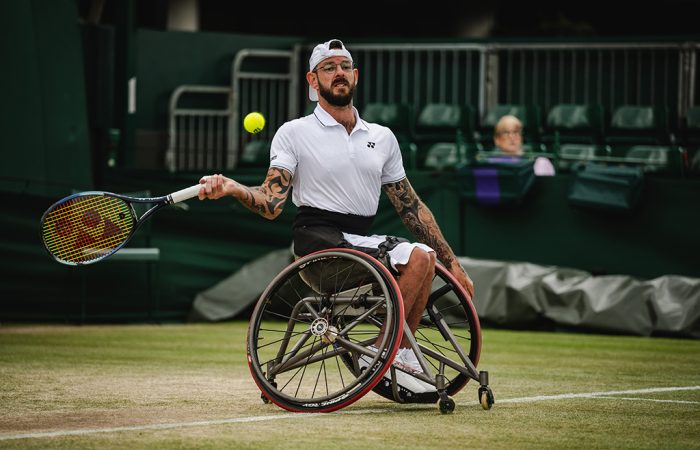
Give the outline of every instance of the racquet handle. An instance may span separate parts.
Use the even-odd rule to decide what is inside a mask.
[[[172,202],[172,203],[176,203],[184,201],[197,196],[199,192],[205,185],[198,184],[172,193],[169,196]]]

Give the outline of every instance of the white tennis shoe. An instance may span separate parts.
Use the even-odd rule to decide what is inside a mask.
[[[407,389],[415,393],[436,392],[435,386],[418,379],[410,374],[423,374],[423,370],[412,348],[400,348],[394,360],[393,365],[402,370],[396,372],[397,383]]]
[[[423,373],[423,370],[412,348],[400,348],[397,353],[393,363],[393,365],[407,372],[412,373]]]
[[[397,353],[392,364],[392,365],[401,370],[395,371],[397,384],[406,389],[414,393],[436,392],[436,388],[432,385],[416,378],[411,374],[424,373],[413,350],[409,348],[400,348]],[[358,359],[358,365],[362,371],[369,366],[373,358],[367,355],[361,355]],[[373,352],[379,351],[374,344],[366,347]],[[383,377],[391,380],[391,373],[389,370]]]

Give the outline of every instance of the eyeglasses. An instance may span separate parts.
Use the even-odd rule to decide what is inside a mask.
[[[353,68],[353,63],[349,61],[344,61],[340,63],[329,62],[318,68],[313,71],[315,72],[320,70],[327,74],[332,74],[337,70],[337,66],[339,66],[343,72],[350,72]]]
[[[505,130],[497,133],[500,136],[505,136],[514,137],[521,136],[522,134],[522,130]]]

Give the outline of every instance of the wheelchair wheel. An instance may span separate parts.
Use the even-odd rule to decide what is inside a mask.
[[[347,249],[333,249],[319,252],[300,258],[283,270],[269,285],[256,304],[249,326],[247,347],[249,368],[264,397],[287,410],[302,412],[328,412],[347,406],[362,397],[380,380],[391,364],[400,344],[404,322],[403,303],[397,283],[387,269],[374,259],[360,252]]]
[[[436,385],[438,376],[442,378],[447,396],[453,396],[463,388],[470,379],[475,379],[473,372],[467,369],[467,365],[477,366],[479,360],[481,344],[481,335],[479,319],[475,309],[468,295],[449,272],[441,265],[436,265],[431,293],[423,317],[415,335],[416,341],[429,367],[433,371],[432,375]],[[437,391],[416,393],[399,388],[400,399],[396,398],[391,381],[384,379],[374,387],[374,391],[387,399],[409,403],[436,403],[440,398]]]

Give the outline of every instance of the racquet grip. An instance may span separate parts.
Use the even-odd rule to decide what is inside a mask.
[[[199,192],[205,185],[198,184],[175,192],[174,192],[168,196],[172,199],[172,203],[176,203],[184,201],[197,196]]]

